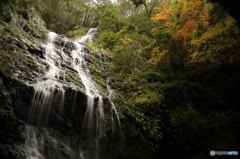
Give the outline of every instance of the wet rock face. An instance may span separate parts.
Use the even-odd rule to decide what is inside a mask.
[[[3,144],[0,141],[0,158],[3,159],[26,159],[26,157],[22,152],[22,150],[19,144],[13,144],[9,145]]]
[[[50,131],[45,128],[34,127],[29,125],[25,127],[25,132],[27,137],[25,142],[27,143],[24,146],[28,158],[31,153],[31,157],[38,159],[64,159],[72,159],[76,158],[77,153],[76,153],[68,146],[60,140],[59,139],[54,133]]]
[[[32,88],[25,85],[15,80],[10,79],[5,77],[2,74],[0,77],[1,82],[0,87],[1,87],[0,96],[0,159],[24,159],[26,158],[21,147],[24,145],[25,139],[22,135],[23,130],[24,126],[24,121],[28,120],[27,119],[28,113],[31,103],[32,93]]]
[[[4,124],[4,127],[1,127],[0,134],[0,158],[3,159],[25,159],[26,157],[24,153],[22,152],[24,151],[22,147],[25,141],[25,139],[22,135],[23,130],[24,126],[24,122],[21,121],[17,119],[13,119],[5,118],[5,120],[1,120],[1,124],[5,123]]]
[[[26,137],[24,134],[26,127],[25,123],[27,122],[30,108],[31,108],[33,95],[33,88],[25,85],[15,80],[11,81],[10,79],[1,77],[2,79],[2,83],[1,88],[5,90],[0,92],[0,96],[4,98],[0,98],[0,150],[0,158],[7,159],[25,159],[25,149],[24,149]],[[69,151],[64,148],[62,141],[66,143],[70,146],[76,150],[79,149],[79,145],[82,123],[86,107],[86,96],[83,94],[74,90],[68,89],[66,92],[64,108],[60,111],[58,105],[54,105],[48,127],[52,128],[52,132],[44,138],[44,146],[43,144],[44,154],[45,158],[72,159],[73,157],[69,155]],[[42,129],[38,129],[39,137],[41,133],[46,133],[46,130]],[[60,141],[55,139],[60,138]],[[83,107],[79,107],[80,104]]]
[[[24,32],[24,34],[38,38],[42,38],[41,39],[46,35],[47,31],[45,27],[45,23],[38,17],[36,11],[31,7],[26,7],[26,9],[24,10],[17,10],[13,8],[15,7],[8,6],[8,10],[5,11],[2,16],[5,22],[9,24],[11,24],[11,26],[15,26],[19,29]]]
[[[30,83],[35,83],[38,78],[44,74],[49,66],[42,60],[45,50],[41,45],[47,32],[41,19],[36,15],[34,10],[31,9],[19,12],[11,9],[1,16],[5,21],[0,20],[0,159],[26,159],[25,148],[24,150],[25,141],[25,137],[24,133],[25,129],[25,124],[28,120],[28,115],[31,108],[34,90]],[[50,146],[51,140],[46,138],[45,146],[44,148],[48,150],[46,156],[62,159],[59,156],[65,159],[64,151],[61,144],[57,143],[59,150]],[[65,131],[70,130],[66,123],[67,118],[71,112],[66,111],[66,114],[61,114],[53,115],[52,120],[58,124],[59,122],[58,118],[61,118],[63,122],[63,127]],[[70,50],[74,48],[72,44],[67,44]],[[70,107],[66,110],[71,110]],[[83,101],[85,99],[79,98]],[[57,106],[56,108],[55,107],[57,113]]]
[[[16,133],[19,126],[19,125],[15,123],[19,120],[26,121],[27,121],[28,112],[31,104],[31,100],[33,95],[33,89],[15,80],[10,79],[3,76],[1,76],[1,80],[0,85],[1,89],[0,94],[0,117],[1,131],[5,133],[2,137],[2,139],[6,139],[8,135],[7,136],[5,135],[12,132],[10,131],[16,131]],[[10,129],[7,127],[11,127]],[[14,139],[14,136],[13,138],[10,139]],[[5,126],[8,125],[10,126]]]
[[[66,48],[71,51],[75,49],[76,49],[76,48],[75,44],[69,41],[68,40],[65,44],[65,48]]]
[[[57,36],[54,40],[54,44],[59,45],[57,46],[63,47],[65,44],[66,38],[65,37],[61,35],[57,35]]]
[[[25,144],[26,140],[26,125],[31,107],[34,94],[34,89],[31,85],[38,80],[45,80],[43,77],[44,73],[49,69],[49,65],[44,60],[45,49],[41,44],[45,42],[43,37],[41,27],[37,32],[35,25],[31,30],[31,21],[36,18],[25,12],[19,13],[12,11],[10,15],[5,15],[6,22],[3,24],[0,20],[0,94],[0,159],[26,159],[26,148]],[[80,135],[86,109],[87,96],[83,93],[70,88],[65,88],[64,107],[60,109],[57,101],[51,108],[49,124],[47,125],[51,130],[50,134],[44,138],[43,152],[42,152],[45,158],[67,159],[77,158],[70,156],[62,143],[67,143],[74,151],[78,152],[80,145]],[[62,63],[63,70],[67,72],[60,80],[67,82],[70,85],[74,85],[78,84],[78,87],[81,87],[81,80],[76,74],[76,70],[72,69],[68,64]],[[66,41],[64,37],[59,35],[54,44],[60,47],[64,47],[66,54],[70,52],[77,47],[70,41]],[[17,17],[21,19],[19,21],[13,19]],[[10,25],[13,25],[17,28],[11,28]],[[29,18],[29,22],[25,21]]]
[[[61,35],[57,35],[53,42],[54,44],[60,48],[65,47],[63,48],[64,50],[62,51],[67,52],[67,51],[70,52],[73,50],[76,49],[76,45],[72,42],[67,39],[65,39],[67,38]]]
[[[60,132],[65,134],[66,136],[71,135],[72,131],[76,133],[81,134],[82,122],[84,119],[84,114],[86,110],[87,99],[86,95],[80,92],[71,89],[67,89],[65,93],[64,103],[64,107],[60,110],[58,105],[54,105],[53,108],[51,117],[48,126],[60,131]]]

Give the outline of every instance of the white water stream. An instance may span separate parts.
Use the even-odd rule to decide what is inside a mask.
[[[78,159],[98,159],[100,150],[101,140],[106,137],[105,132],[106,129],[104,109],[103,94],[99,88],[96,85],[95,81],[92,79],[90,71],[88,67],[88,52],[86,51],[85,44],[93,41],[97,33],[97,28],[91,28],[86,35],[74,41],[71,41],[64,37],[60,37],[64,43],[60,46],[55,44],[58,37],[60,36],[55,33],[51,32],[48,35],[47,42],[42,46],[45,48],[44,61],[49,66],[48,70],[43,77],[40,78],[37,83],[33,85],[35,92],[29,116],[28,123],[35,126],[26,126],[26,140],[25,144],[27,151],[27,159],[47,159],[44,147],[45,142],[44,138],[49,135],[48,131],[44,129],[45,134],[37,133],[37,127],[47,126],[50,116],[52,108],[56,104],[60,112],[64,106],[64,100],[65,94],[64,85],[60,78],[60,73],[65,74],[61,66],[61,61],[68,63],[71,68],[76,71],[81,80],[81,81],[84,86],[84,91],[87,96],[87,106],[84,118],[82,130],[82,138],[86,140],[87,144],[80,148],[79,152]],[[113,103],[112,102],[111,115],[113,124],[115,117],[120,127],[120,121]],[[69,54],[65,54],[63,50],[64,46],[68,43],[72,44],[72,48]],[[109,90],[109,94],[108,98],[111,99],[112,91],[107,80],[107,87]],[[55,143],[58,139],[51,137],[51,142]],[[71,151],[69,150],[65,152],[71,156]],[[100,52],[97,52],[98,56],[101,56]],[[71,149],[64,145],[65,149]],[[65,145],[61,142],[58,142],[58,144]],[[103,62],[101,58],[99,62]],[[114,130],[114,123],[113,128]]]

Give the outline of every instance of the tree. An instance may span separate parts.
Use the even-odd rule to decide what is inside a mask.
[[[143,0],[130,0],[136,7],[136,8],[141,5],[143,5],[146,11],[147,16],[150,17],[154,8],[157,4],[158,2],[159,4],[160,0],[152,0],[148,2],[149,1]]]
[[[99,1],[77,0],[44,0],[36,0],[38,1],[34,3],[35,8],[39,11],[47,25],[47,28],[58,33],[64,34],[68,31],[79,28],[79,26],[88,27],[94,27],[98,26],[98,21],[99,23],[100,16],[105,8],[105,6],[108,2],[107,0],[105,1]]]
[[[117,32],[119,32],[122,27],[122,22],[119,17],[119,16],[116,11],[113,5],[111,4],[109,4],[106,8],[103,14],[101,15],[99,29],[100,33],[99,40],[100,41],[106,46],[111,47],[116,43],[118,39],[118,35]]]
[[[239,59],[239,55],[238,51],[240,47],[240,30],[238,26],[236,25],[237,23],[229,14],[228,16],[215,24],[207,29],[207,31],[191,40],[191,44],[192,46],[190,58],[191,62],[210,62],[218,65],[224,63],[230,63],[234,62]]]
[[[211,17],[210,12],[212,5],[205,0],[194,0],[190,1],[178,0],[174,0],[172,1],[162,1],[160,7],[155,7],[156,13],[152,18],[152,19],[155,24],[155,26],[152,31],[155,35],[156,40],[153,46],[154,48],[151,55],[152,58],[147,62],[154,64],[159,64],[164,61],[166,67],[166,62],[168,62],[168,69],[170,65],[175,66],[182,68],[186,63],[188,59],[190,52],[189,53],[190,45],[190,41],[197,36],[206,32]]]

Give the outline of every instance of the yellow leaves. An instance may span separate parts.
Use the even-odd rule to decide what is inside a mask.
[[[171,11],[169,8],[169,4],[165,2],[163,2],[161,6],[162,7],[155,7],[154,9],[157,13],[156,15],[151,18],[155,23],[159,21],[160,20],[165,20],[169,18],[169,13],[170,15]]]
[[[190,62],[194,62],[209,61],[213,63],[217,64],[221,62],[222,58],[228,59],[230,61],[234,61],[235,54],[230,54],[229,48],[235,48],[239,48],[239,42],[237,38],[236,38],[239,31],[239,29],[235,24],[236,22],[232,17],[228,16],[227,18],[222,20],[213,26],[208,28],[208,30],[198,37],[196,37],[190,41],[190,44],[195,48],[189,56]],[[230,51],[234,53],[233,49]],[[235,38],[233,35],[235,35],[236,36]]]
[[[149,64],[155,66],[160,62],[165,63],[165,62],[169,62],[169,58],[167,54],[167,50],[160,51],[158,48],[155,48],[152,50],[151,57],[147,62],[147,64]]]
[[[158,48],[154,48],[152,51],[151,55],[150,53],[151,57],[147,62],[148,64],[156,66],[154,65],[158,65],[157,64],[160,60],[160,55],[159,57],[160,53]]]
[[[208,53],[203,53],[200,49],[207,49],[208,44],[203,45],[209,37],[213,37],[219,33],[217,32],[222,32],[227,28],[219,27],[211,28],[209,25],[209,20],[211,19],[210,12],[212,8],[212,3],[208,3],[207,0],[188,0],[190,1],[182,0],[175,0],[170,1],[164,1],[163,5],[154,9],[158,12],[152,18],[153,22],[157,25],[152,29],[152,33],[156,34],[158,39],[159,47],[153,49],[152,51],[150,61],[149,59],[147,63],[155,66],[161,63],[169,63],[171,54],[168,51],[168,47],[172,45],[172,42],[177,41],[181,43],[185,46],[193,45],[194,49],[188,50],[190,55],[185,55],[193,62],[210,59],[211,61],[215,61],[215,55]],[[213,48],[214,52],[218,52],[221,46],[217,46],[219,47]],[[164,50],[159,50],[161,43],[164,43]],[[229,25],[233,22],[228,21]],[[164,36],[168,34],[170,36]],[[198,37],[201,35],[201,38]],[[213,52],[212,50],[209,52]]]
[[[227,28],[231,28],[233,26],[238,22],[230,16],[228,16],[225,21],[226,26]]]
[[[218,23],[214,26],[207,28],[209,29],[198,38],[196,38],[192,40],[191,41],[191,45],[200,46],[201,44],[206,42],[207,40],[212,39],[216,36],[221,34],[233,28],[236,22],[232,17],[228,16],[227,18]]]
[[[157,28],[152,28],[151,32],[154,34],[156,34],[158,30]]]
[[[195,0],[187,1],[183,0],[179,0],[177,1],[173,1],[169,3],[167,1],[163,1],[163,4],[159,7],[154,8],[158,12],[152,18],[153,22],[165,28],[167,28],[166,31],[171,32],[173,40],[182,40],[184,45],[186,45],[189,40],[192,39],[197,32],[203,32],[205,28],[209,25],[209,21],[210,17],[209,12],[212,8],[212,4],[206,2],[206,0]],[[151,30],[155,34],[158,30],[155,28]]]
[[[153,18],[151,18],[153,21],[162,20],[168,19],[168,15],[160,13],[156,14]]]
[[[213,7],[212,4],[205,4],[204,6],[200,8],[199,12],[198,17],[199,22],[206,26],[209,24],[208,20],[212,18],[211,17],[209,13],[209,12],[212,8]]]
[[[125,38],[120,38],[120,40],[121,40],[123,44],[127,44],[133,42],[132,39],[124,37]]]
[[[201,53],[197,52],[195,52],[190,55],[191,62],[198,62],[200,58]]]

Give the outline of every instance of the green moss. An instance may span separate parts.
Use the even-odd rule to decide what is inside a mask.
[[[81,36],[86,35],[86,34],[89,29],[90,28],[84,27],[79,27],[81,28],[76,28],[73,30],[67,32],[64,36],[68,37],[70,39],[74,40],[80,37]]]
[[[89,65],[89,68],[92,74],[93,75],[97,76],[101,76],[103,74],[101,70],[98,68],[101,67],[100,65],[93,63]]]
[[[30,55],[29,53],[25,52],[23,48],[19,48],[18,46],[25,45],[15,41],[12,42],[15,44],[8,44],[7,46],[4,42],[0,47],[1,48],[0,53],[0,63],[2,67],[0,68],[0,72],[1,72],[8,78],[15,79],[19,79],[22,81],[33,81],[36,77],[37,75],[42,74],[46,71],[46,67],[42,64],[40,60],[39,60],[35,57]],[[5,50],[2,50],[4,46]]]
[[[1,66],[0,71],[5,77],[12,79],[17,79],[23,81],[35,82],[36,77],[44,73],[47,69],[46,64],[42,62],[39,58],[40,55],[36,54],[29,54],[28,50],[41,49],[35,47],[39,46],[34,44],[38,44],[43,41],[42,39],[32,36],[35,32],[39,31],[43,31],[45,29],[38,29],[43,26],[36,26],[39,24],[32,24],[33,22],[30,18],[29,22],[25,20],[20,16],[14,14],[21,14],[13,11],[9,15],[12,19],[12,21],[8,23],[1,22],[0,25],[1,30],[0,35],[1,36],[0,43],[0,62]],[[32,30],[24,30],[24,25],[28,25]],[[30,14],[33,19],[35,17],[34,13],[27,13],[29,11],[26,11],[26,14]],[[45,33],[46,32],[42,32],[41,38]],[[13,19],[18,17],[17,21]],[[34,19],[39,21],[39,18]],[[31,40],[31,43],[27,42]]]
[[[70,67],[66,65],[68,64],[63,63],[61,64],[63,72],[62,70],[59,75],[61,77],[59,77],[66,86],[70,87],[75,86],[75,90],[76,89],[81,92],[82,92],[83,88],[84,90],[84,84],[83,86],[82,81],[77,72]]]
[[[1,50],[0,51],[0,63],[1,67],[0,68],[0,72],[6,77],[11,79],[13,78],[12,71],[13,67],[11,65],[11,57],[12,56],[8,55],[7,51]]]
[[[66,125],[71,128],[73,128],[73,126],[72,122],[68,119],[66,119]]]
[[[107,93],[108,89],[107,91],[106,80],[105,79],[99,76],[92,75],[93,80],[97,83],[98,87],[100,87],[101,90],[105,93]]]
[[[105,72],[102,69],[101,63],[100,62],[98,58],[97,57],[96,50],[97,52],[96,47],[94,43],[88,43],[87,46],[87,48],[89,52],[90,61],[89,65],[89,69],[90,69],[93,80],[94,80],[99,88],[105,93],[107,93],[108,89],[107,91]]]

